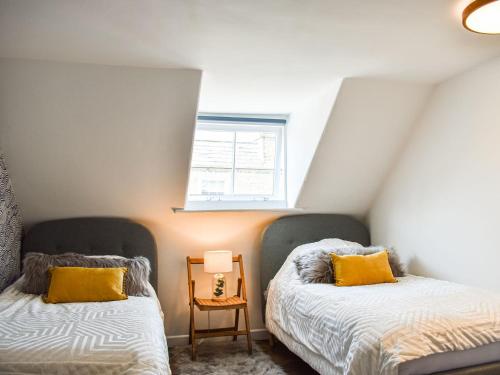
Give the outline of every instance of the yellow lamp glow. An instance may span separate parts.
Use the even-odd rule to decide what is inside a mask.
[[[489,34],[500,34],[500,0],[475,0],[464,9],[462,16],[462,23],[465,28],[476,33]]]

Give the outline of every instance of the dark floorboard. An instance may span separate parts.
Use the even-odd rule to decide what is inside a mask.
[[[278,341],[272,348],[267,340],[259,340],[254,343],[261,348],[264,352],[270,356],[273,361],[280,366],[285,370],[287,374],[292,375],[318,375],[318,373],[293,353],[284,345]]]

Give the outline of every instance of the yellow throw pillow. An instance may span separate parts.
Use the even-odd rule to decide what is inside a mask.
[[[124,284],[127,268],[123,267],[113,268],[95,268],[73,267],[53,267],[49,269],[50,281],[48,295],[43,298],[46,303],[88,302],[99,302],[106,301],[123,300],[128,298],[125,292]]]
[[[388,252],[386,250],[368,255],[350,255],[340,256],[333,253],[331,255],[335,276],[335,286],[347,286],[366,285],[382,283],[393,283],[397,282],[392,273],[389,263],[388,256]]]

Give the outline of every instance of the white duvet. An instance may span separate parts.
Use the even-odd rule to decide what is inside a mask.
[[[45,304],[39,296],[21,293],[17,289],[18,281],[0,294],[0,374],[124,374],[170,374],[168,355],[161,310],[156,296],[150,297],[131,297],[127,300],[110,302],[90,303]]]
[[[299,246],[290,255],[269,286],[266,313],[266,324],[269,330],[283,340],[289,340],[297,353],[302,350],[307,351],[310,365],[323,374],[397,374],[399,364],[435,353],[469,349],[500,341],[500,295],[479,289],[448,282],[414,276],[398,277],[398,283],[351,287],[338,287],[328,284],[304,284],[300,281],[293,259],[297,255],[315,249],[330,249],[350,244],[336,239],[328,239],[316,243]]]

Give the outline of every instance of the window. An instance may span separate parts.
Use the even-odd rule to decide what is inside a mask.
[[[285,127],[287,120],[286,116],[228,115],[200,114],[197,119],[192,156],[186,209],[239,209],[282,208],[286,207],[285,160]]]

